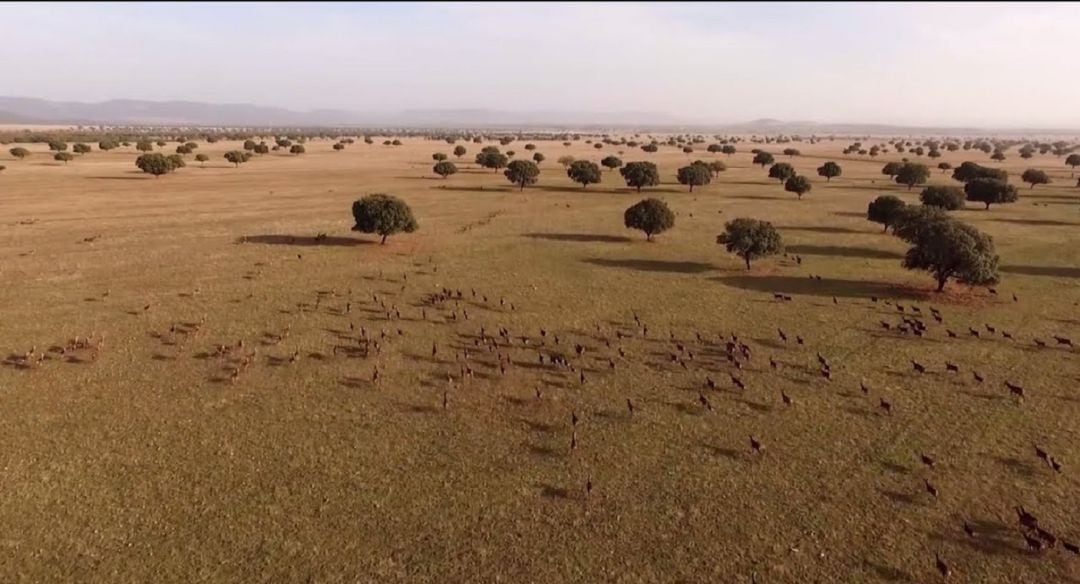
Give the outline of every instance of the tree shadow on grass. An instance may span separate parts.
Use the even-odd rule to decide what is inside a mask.
[[[344,247],[366,245],[375,243],[375,241],[348,237],[334,236],[319,237],[315,236],[303,236],[268,234],[262,235],[240,236],[235,243],[251,243],[273,245],[316,246],[339,246]]]
[[[641,271],[675,273],[694,274],[707,272],[717,269],[712,265],[707,263],[684,261],[648,260],[642,259],[612,260],[599,258],[589,258],[581,261],[598,266],[607,267],[629,269]]]
[[[791,245],[786,247],[786,252],[804,255],[813,255],[846,257],[876,259],[899,259],[903,257],[902,253],[863,247],[833,246],[807,245]]]
[[[820,226],[784,226],[776,225],[776,229],[780,230],[797,231],[804,231],[816,233],[841,234],[844,233],[857,233],[864,234],[869,232],[864,230],[860,230],[842,227]]]
[[[88,176],[84,178],[91,180],[143,180],[151,178],[148,174],[145,176]]]
[[[526,233],[521,235],[528,238],[558,241],[577,242],[595,242],[618,243],[631,242],[631,238],[624,236],[576,233]]]
[[[1025,225],[1040,226],[1080,226],[1080,223],[1054,220],[1021,219],[1003,218],[995,218],[991,221]]]
[[[821,280],[790,276],[761,276],[744,275],[713,278],[717,281],[727,286],[746,290],[771,293],[794,294],[844,298],[867,298],[872,297],[914,299],[925,300],[927,295],[925,292],[898,286],[892,283],[855,280],[825,278]]]
[[[1014,274],[1034,276],[1044,276],[1064,278],[1080,278],[1080,267],[1029,266],[1003,266],[999,268],[1001,272]]]

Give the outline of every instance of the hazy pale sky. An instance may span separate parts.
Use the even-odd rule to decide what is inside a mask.
[[[487,108],[507,110],[636,111],[663,113],[697,122],[737,122],[763,117],[797,120],[945,125],[1080,127],[1080,5],[1074,4],[549,4],[97,4],[32,4],[0,4],[0,37],[5,41],[0,66],[0,95],[86,101],[122,98],[248,103],[304,110],[323,108],[384,112],[420,108]]]

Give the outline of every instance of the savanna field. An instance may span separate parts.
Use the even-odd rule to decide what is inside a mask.
[[[663,146],[653,155],[624,145],[532,140],[545,157],[537,184],[520,191],[501,174],[472,163],[483,144],[458,141],[469,150],[458,161],[445,141],[403,136],[401,146],[383,146],[382,137],[335,151],[331,140],[309,140],[302,155],[272,152],[235,167],[221,157],[241,143],[196,141],[209,160],[157,178],[135,169],[135,148],[95,151],[62,165],[39,143],[23,161],[0,156],[0,387],[0,582],[927,582],[939,580],[938,557],[960,582],[1080,582],[1080,559],[1063,545],[1080,542],[1080,353],[1054,337],[1080,342],[1080,190],[1063,158],[1043,153],[1023,161],[1013,147],[1001,163],[976,150],[947,152],[938,160],[891,152],[875,157],[841,153],[853,139],[777,145],[739,142],[733,156]],[[950,283],[941,295],[929,274],[900,267],[907,244],[866,219],[867,203],[885,193],[917,204],[919,191],[890,182],[881,167],[904,156],[932,167],[929,184],[958,185],[936,163],[972,161],[1008,171],[1020,201],[949,213],[994,238],[1002,280],[992,290]],[[411,205],[420,229],[380,239],[352,231],[351,202],[371,193],[391,193]],[[559,156],[594,160],[610,155],[658,163],[662,183],[637,195],[613,169],[584,190],[567,178]],[[787,252],[746,265],[716,242],[727,221],[740,217],[768,220],[782,236]],[[663,199],[676,215],[675,226],[652,241],[623,225],[623,211],[647,195]],[[757,146],[809,177],[814,189],[799,200],[751,160]],[[728,169],[692,193],[675,180],[677,169],[697,159],[723,161]],[[1051,548],[1034,550],[1016,508],[1021,507],[1058,539]],[[448,153],[460,171],[444,180],[432,173],[432,152]],[[1044,169],[1054,182],[1031,189],[1018,178],[1028,168]],[[827,182],[814,171],[827,160],[840,164],[843,174]],[[926,321],[923,336],[897,330],[907,317]],[[522,139],[500,148],[530,158]]]

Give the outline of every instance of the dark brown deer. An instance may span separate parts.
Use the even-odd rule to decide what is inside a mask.
[[[926,373],[926,367],[914,360],[911,360],[912,365],[915,372],[922,374]]]
[[[941,575],[942,577],[947,578],[951,576],[952,572],[951,568],[941,559],[940,555],[935,554],[935,565],[937,570]]]
[[[879,405],[888,415],[892,415],[892,404],[884,399],[879,397]]]
[[[936,498],[939,496],[939,492],[937,488],[931,483],[926,479],[924,479],[924,486],[926,491],[932,496]]]
[[[714,413],[714,409],[709,401],[703,394],[699,393],[699,402],[705,409],[711,413]]]
[[[920,453],[920,458],[921,462],[926,466],[932,469],[935,465],[935,460],[931,457],[924,453]]]
[[[753,435],[750,435],[750,444],[752,453],[759,453],[763,450],[763,446],[761,442],[756,439]]]
[[[1018,397],[1018,399],[1023,400],[1025,396],[1025,392],[1022,386],[1005,381],[1004,383],[1008,389],[1011,395],[1014,395]]]

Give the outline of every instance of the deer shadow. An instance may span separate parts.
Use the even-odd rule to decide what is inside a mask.
[[[636,259],[616,260],[597,258],[589,258],[581,261],[591,264],[604,267],[628,269],[650,272],[697,274],[715,270],[715,266],[707,263],[697,262]]]

